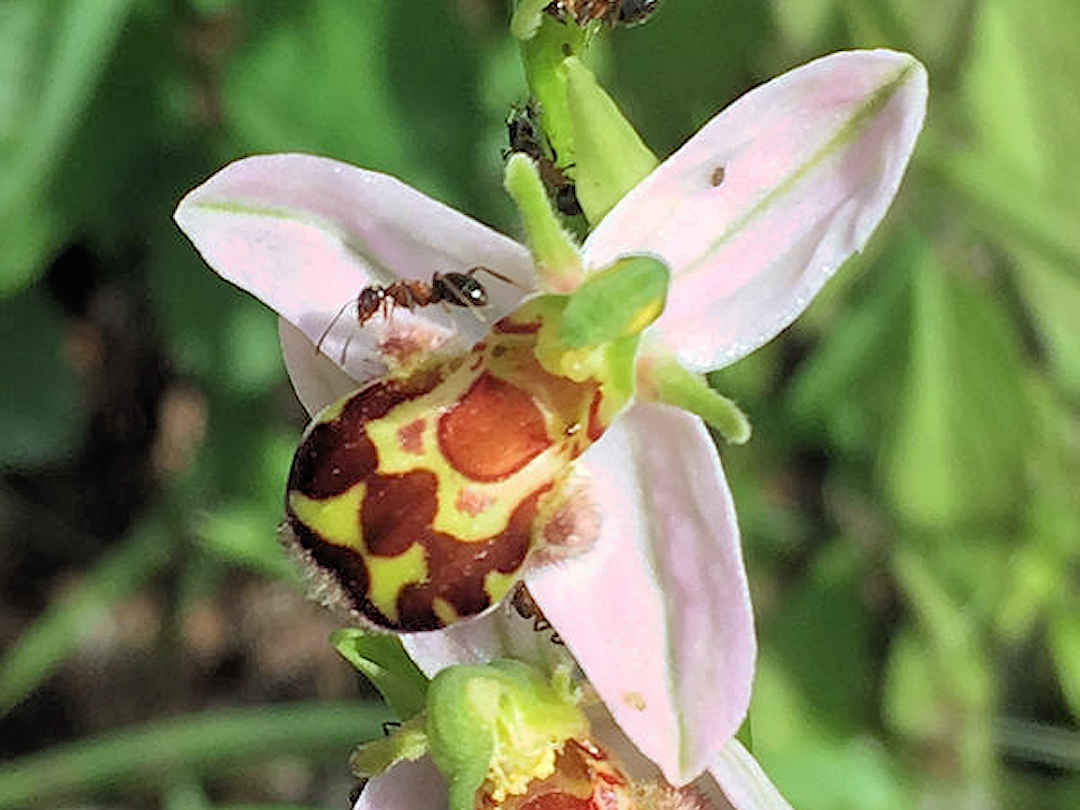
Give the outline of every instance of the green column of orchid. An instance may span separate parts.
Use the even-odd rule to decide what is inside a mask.
[[[544,11],[550,0],[517,0],[510,30],[518,38],[530,91],[539,103],[541,124],[562,165],[574,177],[579,201],[590,227],[595,226],[617,202],[658,165],[658,161],[582,60],[587,44],[605,29],[599,22],[582,29],[571,20],[559,21]],[[586,277],[575,244],[552,209],[535,165],[526,157],[517,154],[507,164],[505,186],[521,212],[530,245],[537,262],[542,288],[563,293],[576,289]],[[684,369],[671,354],[656,353],[638,365],[643,384],[638,395],[670,404],[700,416],[729,442],[742,443],[750,437],[749,421],[733,402],[711,389],[704,375]],[[591,310],[590,317],[604,318],[609,309],[622,309],[623,292],[603,297],[602,305]]]

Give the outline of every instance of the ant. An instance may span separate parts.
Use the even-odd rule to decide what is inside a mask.
[[[460,307],[482,307],[488,303],[487,290],[474,276],[482,271],[506,283],[519,286],[514,280],[487,267],[475,266],[465,272],[433,273],[430,283],[412,279],[404,279],[385,285],[371,285],[363,289],[356,298],[345,303],[323,331],[316,345],[318,351],[334,325],[350,305],[355,302],[358,325],[363,325],[381,309],[385,318],[393,307],[403,307],[409,310],[437,303],[451,304]]]
[[[574,183],[555,162],[556,157],[554,149],[547,143],[545,148],[535,122],[536,114],[532,104],[528,103],[523,107],[514,107],[506,121],[510,149],[503,156],[507,157],[510,153],[520,152],[532,158],[536,164],[542,181],[552,195],[559,211],[567,216],[575,216],[581,214],[582,210],[577,197]]]
[[[545,7],[545,11],[563,21],[567,15],[571,15],[579,26],[598,20],[611,24],[634,25],[642,22],[656,10],[660,0],[554,0]]]
[[[529,592],[524,582],[519,581],[515,587],[510,601],[511,605],[522,619],[533,619],[533,632],[543,633],[548,630],[553,630],[550,639],[551,643],[558,645],[564,645],[563,641],[551,624],[544,616],[539,607]]]

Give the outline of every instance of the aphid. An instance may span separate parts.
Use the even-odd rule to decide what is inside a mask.
[[[542,633],[548,630],[553,630],[550,640],[553,644],[563,645],[564,643],[551,624],[546,618],[529,592],[524,582],[518,582],[511,597],[510,604],[522,619],[533,619],[533,632]]]
[[[542,180],[552,197],[559,211],[568,216],[575,216],[581,214],[582,210],[577,197],[574,183],[556,163],[556,154],[547,139],[542,136],[536,123],[536,115],[531,103],[521,107],[515,107],[506,120],[509,144],[509,153],[520,152],[526,154],[535,161]]]
[[[571,16],[580,27],[594,21],[601,21],[608,24],[633,25],[643,22],[655,11],[661,0],[554,0],[544,10],[561,20]]]
[[[385,318],[395,306],[410,310],[438,303],[443,303],[461,307],[484,307],[488,302],[487,291],[474,275],[481,271],[509,284],[517,285],[512,279],[487,267],[475,266],[465,272],[434,273],[430,282],[408,279],[400,280],[387,285],[372,285],[362,289],[357,298],[346,303],[335,315],[324,330],[316,344],[318,350],[334,325],[355,300],[357,323],[362,326],[381,309]]]

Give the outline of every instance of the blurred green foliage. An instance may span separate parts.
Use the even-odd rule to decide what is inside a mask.
[[[600,76],[655,152],[664,155],[748,87],[831,49],[885,46],[913,51],[931,70],[931,106],[927,127],[896,204],[864,255],[849,263],[795,327],[756,355],[712,377],[756,423],[753,442],[723,449],[743,528],[763,648],[752,716],[755,751],[795,806],[807,810],[930,807],[1074,808],[1080,804],[1080,214],[1079,6],[1072,0],[892,0],[668,0],[650,24],[609,35],[592,54]],[[388,172],[508,233],[517,227],[500,185],[505,114],[525,91],[502,0],[387,2],[339,0],[10,0],[0,5],[0,363],[5,373],[0,458],[1,702],[11,710],[0,722],[8,764],[0,767],[0,806],[72,802],[197,807],[247,800],[213,781],[234,762],[262,753],[329,761],[339,783],[348,745],[374,733],[364,707],[355,715],[309,714],[295,736],[267,730],[289,707],[129,731],[126,738],[97,738],[117,723],[151,722],[205,708],[207,697],[182,688],[99,719],[69,694],[97,675],[83,652],[113,608],[140,594],[158,594],[165,614],[140,677],[149,682],[186,672],[175,631],[210,596],[227,604],[240,581],[297,579],[274,542],[284,476],[304,418],[285,381],[272,314],[210,273],[169,220],[180,196],[232,158],[259,151],[309,150]],[[255,705],[303,693],[265,694],[238,684],[213,704]],[[186,734],[169,759],[135,755],[172,740]],[[279,801],[346,801],[285,792]],[[237,743],[266,734],[265,747]]]

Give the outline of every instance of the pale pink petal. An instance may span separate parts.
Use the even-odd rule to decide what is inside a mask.
[[[316,350],[315,346],[302,332],[283,317],[279,317],[279,335],[284,360],[288,374],[298,398],[309,414],[313,415],[327,405],[359,387],[364,379],[355,379],[327,357]],[[385,367],[378,361],[373,359],[371,363],[371,373],[364,378],[377,376],[385,371]]]
[[[511,657],[550,672],[560,663],[570,663],[565,647],[552,641],[556,631],[549,628],[541,631],[535,630],[533,621],[522,617],[512,608],[509,597],[492,610],[479,616],[454,624],[440,631],[405,634],[401,636],[404,647],[414,661],[427,676],[432,677],[446,666],[483,664],[500,657]]]
[[[927,94],[926,70],[911,56],[885,50],[836,53],[791,71],[743,96],[715,118],[625,197],[586,240],[586,266],[603,267],[620,255],[637,250],[656,253],[668,262],[674,275],[665,311],[649,335],[693,370],[708,370],[731,363],[769,340],[796,317],[840,264],[865,244],[896,192],[923,121]]]
[[[352,810],[445,810],[448,805],[446,782],[430,758],[424,757],[414,762],[406,761],[398,763],[384,773],[368,780]]]
[[[752,616],[733,504],[711,439],[699,419],[669,406],[639,403],[632,406],[580,460],[593,479],[592,491],[602,522],[598,544],[583,555],[539,569],[525,577],[531,591],[616,719],[636,746],[659,766],[670,783],[686,784],[703,770],[740,725],[748,704],[755,652]]]
[[[385,356],[387,340],[439,341],[449,333],[464,332],[466,341],[481,336],[488,328],[483,319],[455,311],[451,317],[438,306],[410,313],[397,309],[388,320],[377,315],[361,330],[348,306],[364,287],[404,278],[430,280],[434,272],[463,272],[475,266],[487,266],[515,280],[520,288],[497,280],[483,280],[491,302],[489,320],[510,310],[534,283],[531,257],[525,247],[386,175],[353,167],[330,159],[300,154],[252,156],[229,165],[191,192],[180,203],[174,217],[209,265],[225,278],[257,296],[317,344],[332,321],[333,327],[320,344],[323,352],[357,380],[370,376],[372,359]]]
[[[753,757],[741,744],[737,739],[732,738],[715,759],[708,771],[716,780],[720,788],[736,810],[792,810],[791,806],[778,791]]]

